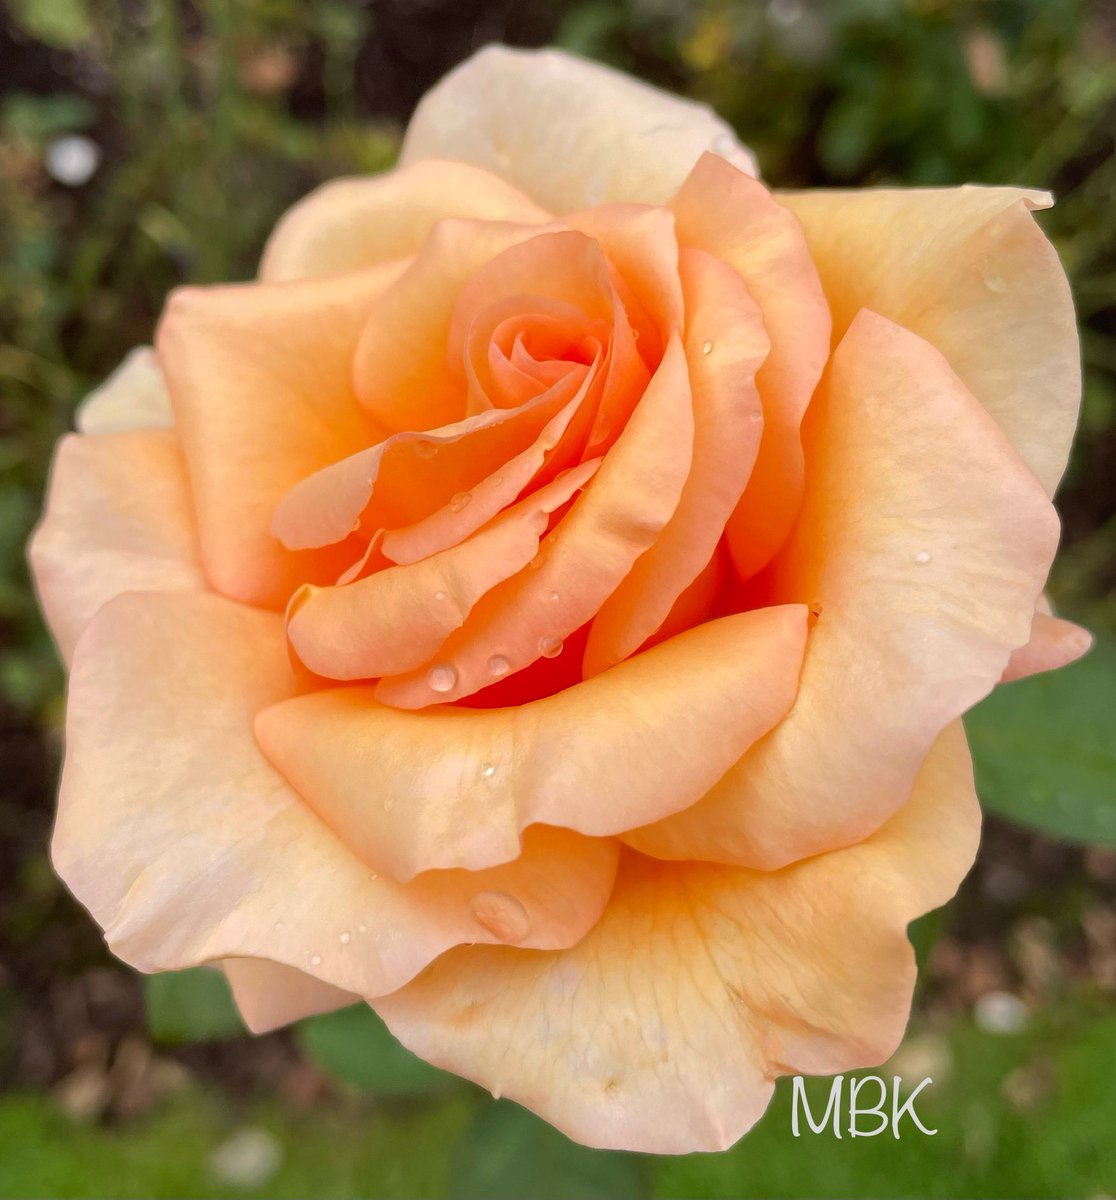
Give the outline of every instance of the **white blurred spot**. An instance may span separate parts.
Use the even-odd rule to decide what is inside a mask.
[[[772,23],[785,27],[796,24],[805,15],[806,7],[804,0],[769,0],[767,11],[768,17]]]
[[[78,187],[88,182],[97,170],[101,159],[101,151],[98,145],[89,138],[79,135],[68,135],[57,139],[48,146],[45,157],[45,165],[50,176],[57,182],[70,187]]]
[[[209,1170],[219,1181],[235,1187],[254,1190],[262,1187],[272,1179],[281,1167],[283,1159],[283,1149],[277,1138],[267,1130],[255,1127],[245,1127],[235,1132],[213,1151],[209,1159]]]
[[[978,1027],[985,1032],[999,1035],[1019,1033],[1024,1027],[1027,1020],[1027,1009],[1025,1004],[1013,994],[1002,991],[991,991],[979,997],[974,1005],[974,1018]]]

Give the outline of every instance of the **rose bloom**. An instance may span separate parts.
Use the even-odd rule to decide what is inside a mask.
[[[781,1073],[832,1073],[882,1062],[902,1037],[916,971],[906,925],[951,896],[973,859],[980,821],[960,715],[1002,680],[1062,664],[1087,648],[1087,633],[1050,615],[1040,598],[1059,534],[1050,497],[1063,470],[1079,404],[1078,348],[1067,278],[1032,215],[1046,194],[1006,187],[774,193],[757,180],[753,160],[709,110],[566,55],[488,48],[452,72],[418,106],[395,171],[326,184],[285,215],[266,247],[258,282],[176,291],[157,331],[78,412],[79,433],[63,438],[31,557],[44,612],[72,669],[54,863],[120,957],[145,972],[217,964],[254,1031],[364,999],[414,1053],[526,1105],[583,1143],[664,1153],[725,1148],[759,1119]]]

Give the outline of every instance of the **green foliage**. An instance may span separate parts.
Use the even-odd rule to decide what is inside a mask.
[[[384,1097],[424,1096],[441,1092],[454,1085],[455,1079],[413,1055],[399,1043],[372,1009],[362,1004],[303,1020],[298,1027],[299,1042],[305,1053],[330,1077],[372,1095]]]
[[[155,1041],[171,1045],[218,1040],[243,1034],[244,1027],[233,1001],[227,981],[221,972],[207,968],[196,968],[188,970],[161,973],[145,977],[145,995],[149,1032]]]
[[[451,1176],[454,1181],[454,1195],[461,1200],[517,1200],[528,1195],[536,1200],[632,1200],[649,1194],[646,1165],[634,1155],[593,1150],[574,1143],[523,1108],[505,1101],[486,1105],[458,1143],[453,1153]]]
[[[1002,686],[965,717],[980,795],[985,808],[1052,836],[1116,847],[1116,640],[1103,636],[1084,658],[1066,668]]]
[[[1107,1071],[1097,1065],[1116,1062],[1116,1018],[1073,1011],[1047,1018],[1025,1033],[994,1039],[963,1022],[947,1032],[923,1032],[924,1044],[933,1047],[929,1070],[908,1071],[900,1056],[879,1071],[854,1074],[904,1075],[904,1096],[927,1074],[935,1080],[917,1098],[918,1117],[938,1134],[922,1136],[905,1120],[899,1141],[888,1131],[879,1136],[850,1139],[843,1115],[843,1139],[813,1134],[803,1120],[797,1141],[791,1134],[792,1091],[789,1079],[780,1082],[768,1113],[747,1137],[724,1154],[687,1156],[658,1162],[655,1195],[715,1200],[740,1196],[856,1200],[862,1197],[920,1198],[1024,1196],[1038,1198],[1109,1194],[1115,1178],[1111,1153],[1111,1130],[1116,1119],[1116,1096]],[[807,1093],[816,1118],[824,1111],[830,1081],[808,1080]],[[869,1118],[861,1127],[874,1128]]]

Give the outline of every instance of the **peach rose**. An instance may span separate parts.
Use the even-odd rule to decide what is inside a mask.
[[[416,1054],[526,1104],[582,1143],[663,1153],[724,1148],[757,1121],[780,1073],[831,1073],[883,1061],[904,1031],[915,970],[906,924],[952,895],[975,854],[979,818],[960,715],[1002,679],[1071,660],[1088,636],[1036,607],[1059,537],[1051,496],[1064,465],[1079,403],[1078,352],[1068,286],[1054,251],[1031,217],[1047,195],[1008,187],[773,194],[723,123],[703,108],[564,55],[488,49],[455,70],[419,105],[394,172],[328,184],[286,214],[267,247],[258,283],[176,292],[151,350],[139,350],[85,405],[60,448],[32,559],[44,610],[73,671],[54,862],[121,957],[145,972],[219,963],[251,1028],[261,1030],[364,998]]]

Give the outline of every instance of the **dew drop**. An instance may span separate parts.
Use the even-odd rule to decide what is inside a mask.
[[[559,599],[559,594],[555,591],[553,591],[548,594],[548,600],[551,602],[557,602]]]
[[[504,480],[504,476],[502,474],[498,474],[492,477],[492,484],[494,487],[498,487],[503,484]]]
[[[914,560],[916,564],[921,566],[930,563],[932,555],[926,551],[920,551],[914,555]]]
[[[983,277],[985,285],[992,293],[1002,294],[1008,290],[1008,284],[1004,277],[998,273],[994,272],[988,272]]]
[[[563,640],[553,635],[544,635],[539,642],[539,651],[542,656],[546,658],[555,658],[563,651]]]
[[[713,342],[707,339],[702,346],[702,353],[705,355],[709,355],[713,349]]]
[[[317,966],[321,964],[322,960],[322,956],[319,954],[312,954],[309,959],[310,964],[313,966]]]
[[[435,443],[425,440],[420,440],[415,443],[415,450],[418,456],[425,459],[429,459],[433,457],[437,451],[437,447]]]
[[[516,944],[523,941],[530,930],[530,920],[527,910],[515,897],[503,892],[490,891],[478,893],[472,900],[471,907],[475,920],[501,942]]]
[[[427,684],[433,691],[441,693],[449,692],[455,686],[458,677],[456,669],[452,666],[447,664],[440,664],[431,668],[427,674]]]
[[[367,927],[365,923],[360,923],[357,927],[358,933],[363,934],[367,932]],[[373,878],[378,878],[378,876],[373,875]]]
[[[443,590],[437,590],[434,595],[435,600],[440,602],[446,600],[446,592]]]
[[[345,946],[351,942],[352,936],[349,931],[342,931],[339,935],[339,941]]]
[[[510,669],[510,663],[506,656],[499,654],[491,656],[488,662],[488,670],[491,675],[498,678],[508,673]]]
[[[467,492],[459,492],[452,497],[449,506],[452,513],[460,513],[470,502],[472,498],[471,493]]]
[[[491,763],[487,763],[483,766],[482,773],[483,777],[490,780],[495,774],[496,768]]]
[[[763,418],[763,414],[762,410],[757,408],[751,411],[749,414],[750,419],[754,422],[760,422]]]

